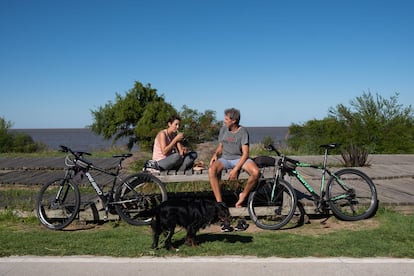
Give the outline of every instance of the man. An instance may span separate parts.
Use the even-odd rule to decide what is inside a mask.
[[[260,173],[259,169],[253,160],[249,158],[249,135],[246,129],[239,124],[240,120],[240,111],[234,108],[225,109],[224,116],[224,125],[219,134],[218,146],[210,161],[209,172],[209,178],[213,193],[217,202],[222,202],[219,177],[223,169],[231,169],[229,176],[229,180],[237,180],[239,174],[242,169],[248,173],[249,177],[242,193],[239,194],[239,198],[235,206],[237,208],[241,208],[243,203],[247,198],[251,190],[257,181]]]

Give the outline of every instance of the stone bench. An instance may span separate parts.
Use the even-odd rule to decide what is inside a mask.
[[[175,171],[175,170],[156,172],[152,172],[150,173],[159,179],[164,183],[179,182],[209,181],[208,170],[206,167],[206,169],[196,170],[192,169],[185,171]],[[276,171],[276,167],[272,166],[274,167],[269,167],[261,168],[261,173],[264,178],[268,178],[273,177]],[[246,180],[249,175],[245,171],[241,171],[238,179],[242,180]],[[228,179],[228,177],[230,170],[223,170],[221,177],[224,180]]]

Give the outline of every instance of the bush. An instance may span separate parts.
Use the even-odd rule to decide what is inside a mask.
[[[343,159],[345,167],[361,167],[369,165],[367,162],[368,160],[368,151],[363,147],[350,144],[346,149],[342,151],[341,155]]]
[[[398,103],[398,93],[388,99],[386,99],[377,94],[376,97],[369,92],[351,101],[351,107],[340,104],[329,110],[329,115],[325,118],[321,120],[311,120],[303,124],[292,124],[289,128],[290,137],[288,139],[288,146],[299,154],[318,154],[319,150],[319,145],[334,142],[341,144],[345,146],[349,146],[347,160],[352,159],[356,162],[363,162],[363,160],[358,161],[358,156],[364,158],[364,152],[356,153],[352,145],[364,145],[364,149],[371,154],[410,154],[414,153],[414,110],[411,105],[406,107]]]
[[[35,152],[46,148],[43,144],[34,142],[31,136],[27,134],[23,133],[9,133],[8,130],[11,126],[11,122],[5,120],[4,118],[0,117],[0,153],[16,152],[27,153]]]

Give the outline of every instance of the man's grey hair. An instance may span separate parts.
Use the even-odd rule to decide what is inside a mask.
[[[238,126],[240,122],[240,111],[238,109],[232,108],[228,108],[230,109],[226,109],[224,113],[226,115],[232,120],[236,120],[235,121]]]

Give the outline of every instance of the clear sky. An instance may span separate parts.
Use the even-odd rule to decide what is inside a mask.
[[[93,123],[91,111],[115,99],[116,92],[123,95],[133,87],[135,81],[150,85],[179,111],[184,104],[201,112],[213,109],[220,121],[223,117],[223,109],[230,107],[240,108],[242,114],[241,123],[246,126],[284,126],[327,117],[329,108],[341,104],[350,105],[350,101],[366,92],[388,98],[399,92],[399,102],[405,106],[414,105],[414,0],[325,0],[282,1],[246,0],[130,0],[0,0],[0,116],[13,123],[13,128],[81,128]]]

